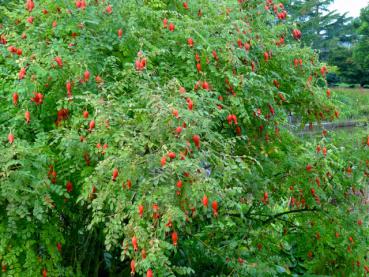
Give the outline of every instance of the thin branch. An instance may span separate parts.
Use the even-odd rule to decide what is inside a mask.
[[[271,222],[275,220],[284,215],[295,213],[310,212],[315,212],[320,211],[316,208],[311,209],[303,208],[305,209],[292,210],[276,214],[268,218],[267,220],[263,221],[263,224],[266,224]]]
[[[245,215],[247,218],[250,214],[251,216],[251,213],[254,208],[254,201],[252,205],[250,205],[250,207],[246,213]]]

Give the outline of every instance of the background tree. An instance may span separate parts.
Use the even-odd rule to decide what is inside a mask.
[[[337,12],[329,10],[329,6],[334,0],[291,0],[287,2],[286,8],[294,21],[297,23],[304,35],[302,39],[304,44],[320,51],[324,58],[325,44],[333,37],[327,32],[330,30],[334,30],[336,25],[341,25],[342,22],[346,20],[345,16],[340,16]]]
[[[357,24],[358,28],[358,41],[354,48],[353,57],[355,62],[359,65],[362,72],[359,80],[361,85],[369,84],[369,6],[364,9],[362,9],[360,17],[356,24]]]
[[[321,60],[326,62],[330,65],[338,67],[338,72],[332,72],[328,74],[327,79],[329,83],[334,83],[343,82],[355,84],[360,83],[365,74],[361,65],[354,60],[353,55],[353,49],[358,38],[357,31],[359,23],[355,23],[353,19],[345,14],[339,14],[335,11],[330,11],[329,6],[334,1],[328,0],[316,0],[312,1],[300,0],[289,0],[286,5],[293,19],[303,31],[304,35],[302,39],[303,43],[319,51],[319,55]]]

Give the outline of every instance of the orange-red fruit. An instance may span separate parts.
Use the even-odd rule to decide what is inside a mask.
[[[195,56],[195,60],[198,62],[200,62],[200,57],[198,53],[196,53]]]
[[[165,17],[163,20],[163,27],[166,28],[167,28],[167,25],[168,21]]]
[[[206,90],[209,90],[209,85],[205,80],[202,85],[202,88]],[[200,69],[201,71],[201,68]]]
[[[18,93],[14,92],[12,97],[14,106],[17,106],[19,98],[19,97]]]
[[[177,246],[178,236],[176,232],[173,232],[172,235],[172,241],[174,246]]]
[[[294,29],[292,32],[292,34],[295,40],[300,40],[302,35],[301,31],[297,29]]]
[[[241,39],[238,39],[237,42],[239,48],[242,48],[243,47],[243,43]]]
[[[40,93],[34,92],[34,96],[35,97],[31,98],[31,101],[35,103],[37,105],[39,105],[43,103],[43,95]]]
[[[192,38],[188,38],[187,40],[187,44],[188,42],[189,47],[193,47],[194,46],[194,42]]]
[[[237,126],[235,130],[237,135],[237,136],[241,136],[242,134],[241,127],[239,126]]]
[[[87,69],[84,73],[84,81],[87,82],[90,78],[90,73]]]
[[[17,48],[13,46],[9,46],[7,49],[8,51],[14,54],[16,54],[18,50]]]
[[[114,168],[113,171],[112,176],[112,180],[115,181],[116,181],[117,177],[118,177],[119,173],[117,168]]]
[[[212,53],[213,58],[217,61],[219,59],[217,54],[215,50],[213,50]]]
[[[137,239],[134,235],[132,238],[132,244],[135,252],[136,251],[138,250],[138,246]]]
[[[176,128],[176,133],[179,134],[182,132],[182,126],[181,128],[180,126]]]
[[[246,51],[249,51],[251,47],[252,46],[248,43],[245,43],[244,46]]]
[[[72,95],[71,88],[72,90],[72,85],[70,81],[69,80],[66,84],[66,86],[68,97],[71,97]]]
[[[175,29],[175,25],[172,23],[170,23],[169,26],[169,31],[173,32]]]
[[[146,253],[145,249],[142,249],[141,254],[143,260],[146,259]]]
[[[113,6],[109,5],[105,8],[107,9],[105,10],[107,14],[111,14],[112,12],[112,7]]]
[[[130,179],[128,179],[127,182],[127,188],[130,189],[131,189],[132,185],[132,183]]]
[[[28,125],[30,122],[30,113],[31,112],[27,111],[25,113],[25,119]]]
[[[139,207],[138,208],[140,217],[144,216],[143,215],[144,210],[144,206],[143,205],[139,205]]]
[[[103,81],[103,79],[99,76],[98,75],[95,77],[95,81],[97,84],[101,84]]]
[[[321,146],[319,145],[317,145],[316,150],[317,153],[320,153],[321,149]]]
[[[93,120],[91,120],[89,126],[89,131],[92,131],[95,127],[95,121]]]
[[[14,135],[11,133],[9,133],[8,137],[8,141],[11,145],[14,141]]]
[[[56,63],[57,63],[60,68],[64,67],[63,66],[63,63],[61,57],[55,57],[54,59]]]
[[[26,7],[27,5],[27,9],[29,12],[33,12],[31,11],[33,10],[35,5],[33,1],[34,0],[27,0]]]
[[[178,110],[173,110],[172,112],[173,116],[175,116],[177,119],[179,117],[179,113]]]
[[[208,207],[208,199],[206,195],[204,195],[202,201],[204,207]]]
[[[69,180],[66,185],[66,189],[69,194],[73,189],[73,186],[71,182]]]
[[[26,73],[26,69],[24,67],[22,68],[21,68],[18,74],[19,81],[20,80],[21,80],[25,77]]]
[[[264,192],[264,198],[263,198],[265,202],[268,201],[268,197],[269,197],[267,192]]]
[[[193,138],[192,139],[197,149],[198,148],[199,150],[200,146],[200,136],[198,135],[193,135]]]
[[[183,181],[179,180],[176,185],[178,189],[179,187],[179,189],[182,188],[183,183],[181,182]]]
[[[168,156],[170,159],[174,159],[176,156],[177,155],[173,152],[169,152],[168,155]]]
[[[135,273],[135,262],[133,259],[130,264],[131,270],[131,275],[134,275]]]
[[[167,157],[165,156],[163,156],[161,160],[161,165],[163,168],[166,164],[166,161]]]
[[[188,110],[192,110],[193,108],[193,101],[189,98],[186,99],[186,100],[188,108]]]
[[[212,204],[213,215],[216,216],[218,216],[218,205],[217,201],[213,201]]]

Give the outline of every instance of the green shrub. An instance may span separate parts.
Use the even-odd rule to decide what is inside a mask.
[[[367,234],[362,191],[367,183],[365,157],[368,148],[363,148],[362,155],[349,157],[345,151],[333,145],[328,135],[320,140],[321,151],[306,146],[284,128],[288,113],[292,112],[307,122],[331,120],[338,115],[326,92],[325,72],[312,49],[300,48],[296,27],[277,18],[271,3],[266,10],[261,1],[188,1],[188,9],[179,1],[87,1],[87,8],[77,8],[75,1],[35,1],[35,8],[25,9],[24,3],[11,3],[0,10],[3,16],[0,77],[1,83],[0,206],[3,211],[0,215],[0,258],[4,274],[11,276],[96,276],[108,273],[127,276],[132,269],[141,275],[168,276],[186,275],[199,276],[250,275],[271,276],[287,274],[364,274]],[[275,7],[280,18],[284,9]]]

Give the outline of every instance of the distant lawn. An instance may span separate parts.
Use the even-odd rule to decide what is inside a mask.
[[[340,129],[330,130],[328,137],[324,138],[321,134],[321,132],[317,133],[307,133],[300,135],[301,140],[306,142],[310,146],[314,145],[315,146],[319,144],[324,145],[326,141],[332,142],[335,147],[340,148],[344,147],[347,151],[347,157],[349,158],[356,155],[360,155],[365,153],[363,150],[363,142],[365,142],[369,134],[369,126],[367,127],[362,127],[344,128]]]
[[[354,149],[358,149],[362,147],[363,143],[363,139],[367,137],[369,133],[369,127],[359,127],[355,128],[350,128],[337,130],[333,133],[334,132],[331,133],[336,143],[336,146],[340,146],[351,147]]]
[[[340,111],[340,119],[369,119],[369,89],[351,88],[332,88],[333,99]]]

